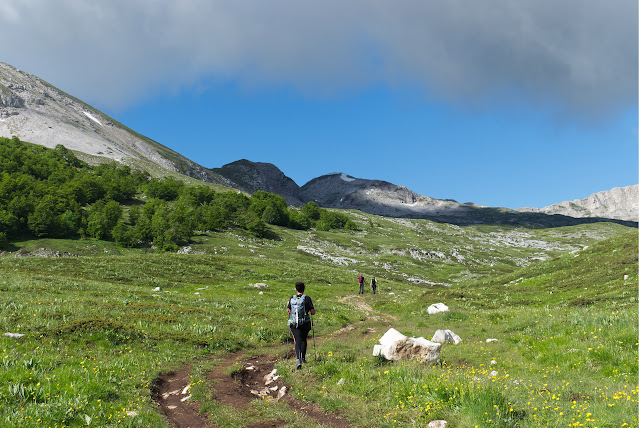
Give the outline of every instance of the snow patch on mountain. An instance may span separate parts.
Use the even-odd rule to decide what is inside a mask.
[[[95,122],[101,126],[103,126],[101,122],[94,116],[90,113],[85,111],[82,113],[87,116],[87,117]]]

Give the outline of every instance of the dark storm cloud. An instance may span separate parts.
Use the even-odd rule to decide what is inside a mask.
[[[637,104],[637,5],[636,1],[510,0],[463,1],[459,0],[382,1],[366,0],[282,1],[210,1],[126,0],[96,1],[0,0],[0,26],[10,39],[0,47],[1,60],[25,69],[80,97],[109,107],[122,107],[166,86],[176,89],[212,79],[219,81],[233,80],[247,86],[291,85],[310,95],[329,96],[343,90],[377,84],[415,88],[431,98],[470,104],[516,97],[522,104],[541,104],[576,115],[607,115]]]

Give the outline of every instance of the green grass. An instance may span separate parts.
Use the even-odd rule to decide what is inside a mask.
[[[295,231],[273,227],[277,240],[258,240],[240,233],[202,233],[194,238],[191,255],[156,254],[118,248],[107,242],[84,240],[40,240],[15,243],[15,248],[30,251],[43,247],[80,255],[66,258],[0,257],[0,330],[25,334],[21,339],[0,337],[0,426],[168,426],[150,397],[151,382],[160,373],[194,362],[192,388],[205,413],[213,415],[220,426],[242,426],[262,420],[284,420],[293,426],[305,421],[281,404],[257,401],[241,414],[214,402],[205,375],[228,352],[286,345],[285,305],[296,281],[304,280],[318,310],[316,320],[317,346],[303,372],[291,374],[292,361],[277,364],[298,398],[316,402],[328,412],[339,412],[356,426],[423,426],[433,419],[447,419],[451,427],[637,426],[637,231],[620,225],[601,223],[552,229],[487,226],[458,227],[421,220],[397,220],[351,212],[362,230],[333,232]],[[438,328],[451,329],[464,339],[460,344],[442,347],[442,366],[426,367],[410,362],[394,363],[372,358],[372,347],[391,324],[405,335],[431,337]],[[364,294],[363,299],[377,311],[398,318],[372,320],[339,299],[356,293],[358,272],[378,278],[379,295]],[[428,316],[426,308],[437,301],[448,305],[451,312]],[[323,250],[326,257],[314,255],[298,246]],[[351,323],[355,328],[337,336],[333,332]],[[265,290],[249,286],[260,281],[269,284]]]

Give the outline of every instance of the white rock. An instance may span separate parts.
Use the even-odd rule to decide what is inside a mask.
[[[159,291],[162,291],[161,287],[160,288],[159,286],[155,288],[151,291],[157,291],[155,292]]]
[[[437,330],[431,340],[432,342],[443,343],[451,343],[458,344],[463,340],[459,336],[450,330]]]
[[[624,277],[624,280],[628,280],[629,279],[629,275],[624,275],[623,279]]]
[[[499,340],[494,338],[490,338],[486,340],[486,344],[487,343],[497,342]]]
[[[496,365],[497,363],[495,360],[491,360],[490,364],[492,365]]]
[[[345,379],[344,378],[340,378],[340,379],[337,383],[337,385],[343,385],[345,381]]]
[[[270,373],[264,376],[265,385],[268,385],[279,378],[280,377],[276,375],[277,371],[277,369],[273,369]]]
[[[428,314],[431,315],[436,314],[441,312],[445,312],[449,311],[449,308],[443,303],[436,303],[431,305],[430,305],[427,310]]]
[[[284,386],[278,391],[278,394],[276,400],[277,401],[278,401],[286,394],[287,388],[288,387]]]
[[[377,356],[381,355],[382,345],[378,344],[375,344],[373,348],[373,356]]]
[[[429,341],[422,337],[418,338],[407,337],[391,327],[380,339],[381,348],[374,346],[374,352],[389,360],[411,359],[415,359],[423,363],[433,364],[439,359],[441,347],[441,344]]]
[[[379,339],[379,343],[383,346],[388,345],[399,340],[403,340],[407,338],[408,337],[404,335],[395,329],[391,328]]]
[[[443,428],[447,425],[447,421],[443,420],[435,420],[428,423],[427,428]]]
[[[136,411],[126,411],[127,416],[131,417],[135,417],[138,416],[138,412]]]
[[[3,334],[5,335],[3,336],[14,338],[21,338],[25,335],[24,334],[16,333],[7,332]]]

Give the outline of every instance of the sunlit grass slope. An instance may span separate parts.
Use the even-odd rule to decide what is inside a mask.
[[[353,415],[352,421],[363,426],[425,426],[430,420],[444,419],[456,427],[504,427],[573,426],[606,427],[637,426],[638,389],[637,384],[637,234],[633,232],[598,243],[584,250],[535,264],[511,274],[479,282],[367,297],[367,301],[377,309],[398,316],[397,322],[370,322],[353,331],[349,341],[327,342],[318,348],[319,364],[309,365],[309,374],[288,376],[299,393],[331,410],[342,409],[345,414]],[[410,336],[431,338],[437,329],[450,329],[463,338],[459,345],[445,344],[441,352],[442,366],[426,368],[414,363],[384,363],[371,357],[373,346],[390,325]],[[444,302],[451,310],[446,313],[427,315],[429,304]]]
[[[0,426],[167,426],[150,397],[150,384],[157,374],[194,361],[193,382],[196,397],[207,399],[206,357],[217,357],[236,350],[286,344],[285,305],[296,281],[305,281],[317,307],[316,332],[323,337],[313,355],[318,359],[300,374],[288,375],[295,395],[319,402],[327,411],[339,411],[359,426],[421,426],[430,419],[445,418],[454,426],[558,426],[581,423],[587,426],[635,425],[637,337],[636,306],[637,230],[605,223],[551,229],[489,226],[459,227],[419,220],[397,220],[350,212],[350,216],[361,226],[358,231],[320,232],[273,228],[276,240],[258,240],[239,232],[198,234],[186,254],[155,254],[119,248],[110,243],[90,240],[40,240],[14,243],[17,250],[36,251],[41,247],[76,254],[80,257],[0,257],[0,321],[3,332],[22,333],[23,338],[0,337]],[[372,346],[391,324],[403,333],[430,338],[437,328],[450,328],[463,338],[461,345],[444,345],[441,367],[423,367],[408,363],[386,364],[371,358]],[[355,292],[358,272],[378,277],[381,293],[362,297],[376,310],[397,317],[397,321],[367,319],[364,313],[338,300]],[[248,424],[282,411],[281,404],[259,403],[239,416],[229,409],[217,409],[227,423]],[[425,312],[428,305],[442,301],[452,309],[449,313],[431,317]],[[337,337],[331,333],[351,323],[356,327]],[[203,409],[215,408],[215,404],[204,401]],[[256,283],[268,283],[268,288],[253,288]],[[280,368],[287,374],[287,361]]]

